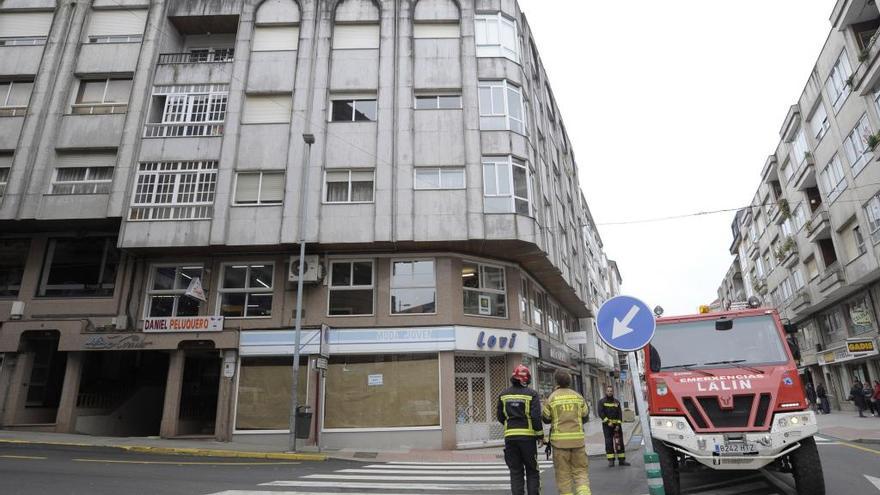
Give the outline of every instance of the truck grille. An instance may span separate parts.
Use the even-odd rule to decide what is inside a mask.
[[[697,398],[699,404],[708,417],[707,419],[717,428],[728,428],[749,427],[749,419],[754,399],[754,395],[740,395],[733,397],[733,409],[722,409],[716,397],[701,397]]]

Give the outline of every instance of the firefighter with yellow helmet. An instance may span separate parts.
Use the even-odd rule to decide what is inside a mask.
[[[567,371],[559,370],[555,373],[556,388],[543,405],[542,416],[543,422],[551,425],[550,436],[557,487],[560,495],[591,495],[588,476],[588,463],[585,447],[584,423],[588,421],[588,408],[583,397],[571,388],[571,376]]]

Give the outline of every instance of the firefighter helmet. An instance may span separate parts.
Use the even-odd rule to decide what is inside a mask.
[[[520,364],[514,370],[512,375],[512,379],[519,381],[523,386],[528,385],[531,381],[531,373],[528,367],[524,365]]]

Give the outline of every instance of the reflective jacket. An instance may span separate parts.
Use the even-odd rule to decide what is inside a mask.
[[[551,394],[545,403],[542,410],[542,418],[545,423],[551,424],[550,437],[551,445],[556,448],[570,449],[575,448],[584,448],[585,435],[583,425],[588,420],[588,411],[586,403],[583,397],[575,391],[568,388],[559,388]]]
[[[622,413],[620,403],[616,398],[606,396],[601,399],[598,414],[604,423],[610,426],[614,426],[622,424]]]
[[[497,403],[497,420],[504,425],[504,433],[505,439],[516,437],[526,437],[539,438],[543,437],[543,429],[541,421],[541,412],[540,399],[536,391],[528,387],[513,385],[502,392]]]

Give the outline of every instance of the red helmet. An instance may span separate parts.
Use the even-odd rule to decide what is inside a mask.
[[[524,365],[520,364],[513,370],[512,378],[518,381],[523,385],[528,385],[531,380],[531,373],[528,367]]]

